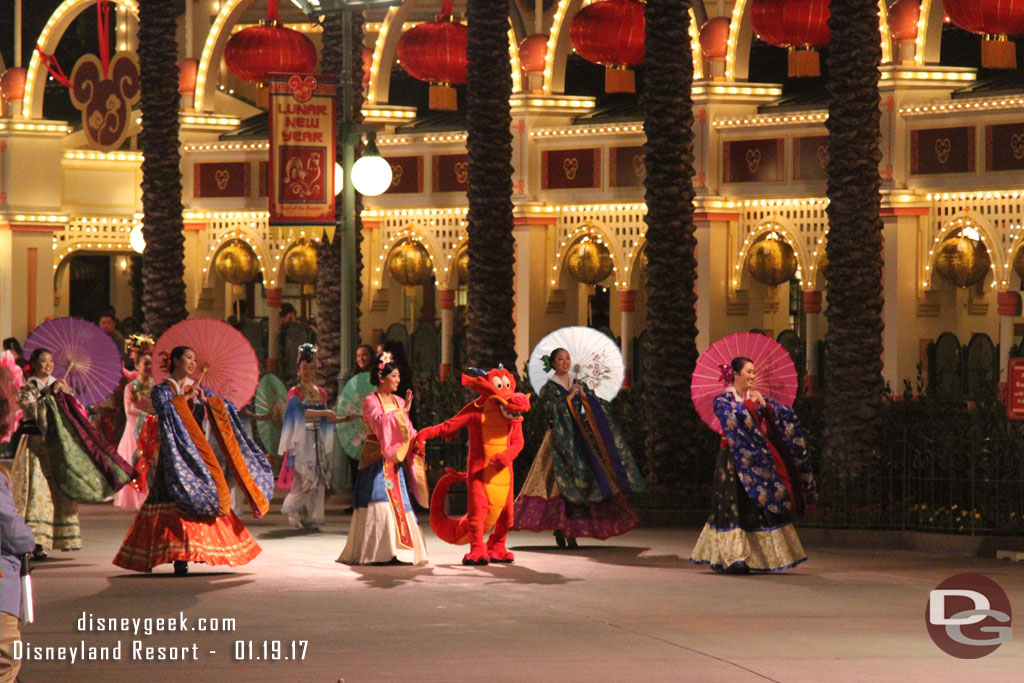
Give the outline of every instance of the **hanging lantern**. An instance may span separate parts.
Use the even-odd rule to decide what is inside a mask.
[[[468,249],[463,249],[458,255],[455,260],[455,266],[459,284],[464,284],[468,282],[468,270],[469,260]]]
[[[610,276],[614,269],[614,263],[608,248],[603,244],[586,237],[572,246],[566,256],[567,265],[570,272],[579,282],[589,285],[595,285],[603,281]]]
[[[430,83],[429,108],[434,110],[453,111],[457,110],[457,92],[453,86],[467,83],[468,62],[466,52],[468,40],[467,26],[456,21],[451,15],[453,0],[445,0],[441,13],[434,20],[416,25],[401,35],[397,49],[397,55],[403,69],[412,77]]]
[[[826,21],[830,18],[829,0],[754,0],[751,9],[751,18],[754,30],[760,39],[770,44],[789,49],[788,72],[789,77],[814,77],[820,75],[820,57],[816,48],[824,48],[830,41],[830,32]]]
[[[404,286],[411,287],[425,284],[433,273],[433,265],[429,253],[423,245],[414,241],[407,241],[392,251],[387,262],[389,272],[393,278]]]
[[[920,0],[898,0],[888,9],[887,23],[892,39],[897,42],[899,50],[899,59],[904,64],[912,64],[915,56],[920,16]]]
[[[181,94],[191,94],[195,92],[197,82],[198,66],[198,60],[191,58],[187,58],[178,62],[178,92]]]
[[[525,38],[520,42],[518,50],[520,65],[523,71],[527,73],[540,73],[544,72],[549,38],[546,34],[534,34]]]
[[[24,100],[27,75],[27,70],[23,67],[11,67],[4,71],[0,79],[0,91],[6,100],[14,102],[19,102]]]
[[[225,46],[224,61],[231,72],[241,80],[259,83],[268,81],[270,73],[311,73],[317,65],[317,51],[311,40],[302,33],[280,25],[278,13],[277,0],[267,0],[267,18],[257,26],[250,26],[232,35]]]
[[[249,245],[242,240],[236,239],[220,249],[214,259],[214,267],[219,276],[226,282],[234,284],[246,284],[255,280],[259,272],[259,265],[255,253]]]
[[[982,282],[991,269],[991,260],[986,248],[981,241],[960,234],[945,239],[940,245],[935,257],[934,271],[948,281],[959,287],[970,287]]]
[[[943,0],[943,5],[946,15],[950,21],[965,30],[984,35],[981,50],[981,64],[983,68],[998,69],[1017,69],[1015,42],[1009,41],[1009,36],[1024,35],[1024,0]]]
[[[369,85],[371,78],[371,73],[373,57],[373,50],[370,49],[364,46],[362,49],[362,65],[363,69],[362,84],[364,89]]]
[[[798,263],[793,248],[774,233],[770,234],[753,245],[747,257],[747,270],[755,280],[767,286],[774,287],[793,279],[798,269]]]
[[[289,280],[305,285],[311,285],[317,281],[317,256],[316,249],[306,241],[300,241],[289,250],[284,259],[284,270]]]
[[[700,29],[699,38],[702,56],[709,64],[712,78],[716,80],[724,79],[725,65],[729,44],[730,20],[725,17],[714,17],[706,22]]]
[[[635,93],[635,74],[629,67],[642,65],[645,52],[645,3],[638,0],[598,0],[578,11],[570,24],[570,37],[574,50],[586,60],[606,66],[605,79],[605,90],[609,93]]]

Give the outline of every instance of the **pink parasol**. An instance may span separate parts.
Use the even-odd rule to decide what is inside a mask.
[[[248,404],[255,393],[259,380],[259,366],[255,352],[245,336],[229,324],[212,318],[195,318],[182,321],[168,328],[159,338],[154,349],[155,362],[153,372],[155,381],[162,382],[169,374],[162,368],[162,359],[178,346],[188,346],[195,352],[197,359],[197,369],[192,379],[241,408]]]
[[[731,381],[722,379],[722,365],[729,365],[734,357],[747,357],[753,362],[756,372],[756,378],[753,387],[766,396],[786,405],[791,405],[796,396],[798,385],[798,376],[794,365],[788,353],[779,343],[764,335],[753,333],[736,333],[720,339],[709,347],[698,360],[691,383],[691,394],[694,405],[703,421],[721,435],[722,429],[713,409],[713,399],[731,385]]]
[[[85,407],[106,400],[113,392],[122,377],[121,352],[114,340],[97,325],[81,319],[70,317],[62,317],[45,322],[34,329],[27,338],[23,353],[27,359],[35,349],[44,348],[52,352],[54,363],[53,377],[66,382],[73,390],[78,401]]]

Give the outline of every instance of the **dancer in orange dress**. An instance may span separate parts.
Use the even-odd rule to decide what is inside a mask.
[[[205,418],[232,475],[251,503],[254,516],[259,517],[267,512],[273,491],[273,474],[267,457],[243,429],[234,405],[195,385],[189,376],[196,370],[196,357],[192,348],[180,346],[174,348],[164,362],[170,377],[152,390],[152,403],[159,425],[159,456],[149,495],[125,538],[113,564],[135,571],[148,572],[156,565],[173,562],[176,575],[187,574],[187,562],[235,566],[246,564],[257,556],[261,549],[231,509],[228,483],[201,425]]]

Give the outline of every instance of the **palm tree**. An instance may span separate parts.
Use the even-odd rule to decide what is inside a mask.
[[[139,137],[144,156],[142,171],[143,234],[146,242],[143,299],[146,332],[156,337],[173,324],[187,317],[184,275],[184,246],[182,192],[180,172],[176,24],[176,4],[160,0],[139,0],[139,43],[142,125]]]
[[[340,282],[341,278],[340,235],[336,234],[330,243],[325,235],[321,240],[318,249],[317,301],[318,305],[318,383],[327,390],[329,402],[333,403],[336,397],[342,360],[340,356]],[[343,22],[341,14],[329,14],[324,17],[321,73],[341,75],[343,67]],[[353,123],[362,123],[362,104],[364,98],[362,84],[363,73],[362,52],[364,17],[359,12],[352,15],[352,79],[354,94],[352,109]],[[362,266],[361,195],[356,192],[356,302],[361,301],[362,290],[361,277]],[[343,106],[340,87],[336,99],[339,110]],[[338,140],[337,149],[338,160],[342,155],[342,141]],[[337,208],[339,214],[343,208],[339,204]],[[358,342],[358,325],[356,334]]]
[[[467,350],[470,364],[482,368],[496,367],[500,363],[515,373],[513,300],[514,296],[514,256],[511,147],[512,143],[510,104],[512,86],[507,32],[509,11],[508,0],[467,0],[468,39],[467,145],[468,159],[468,257],[467,312],[469,320]]]
[[[844,0],[831,2],[831,40],[827,60],[829,72],[829,118],[828,207],[829,229],[826,251],[828,262],[824,272],[827,285],[826,382],[824,437],[824,469],[834,487],[852,483],[859,467],[867,464],[877,455],[883,381],[882,376],[882,222],[879,217],[880,97],[878,88],[881,53],[877,2],[873,0]]]
[[[683,481],[685,463],[695,461],[699,419],[689,399],[690,383],[697,359],[695,226],[693,220],[693,118],[691,92],[693,70],[688,33],[690,0],[646,0],[646,50],[644,76],[645,184],[646,193],[647,315],[644,358],[644,378],[647,430],[645,449],[649,468],[656,483],[673,489]]]

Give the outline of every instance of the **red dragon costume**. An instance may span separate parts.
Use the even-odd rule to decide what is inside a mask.
[[[479,376],[462,375],[462,384],[478,393],[479,397],[464,407],[458,414],[441,424],[421,429],[417,435],[417,452],[422,453],[424,444],[428,439],[440,437],[450,440],[465,427],[469,433],[467,472],[459,472],[449,469],[436,486],[430,503],[430,524],[436,535],[446,542],[459,545],[470,543],[470,552],[463,557],[463,565],[483,565],[492,562],[513,562],[514,556],[506,547],[506,538],[513,521],[513,476],[512,463],[523,447],[522,414],[530,409],[529,397],[516,391],[516,379],[510,372],[500,367]],[[456,481],[467,481],[467,514],[457,519],[449,517],[443,510],[448,488]],[[483,536],[493,528],[493,532],[485,545]]]

